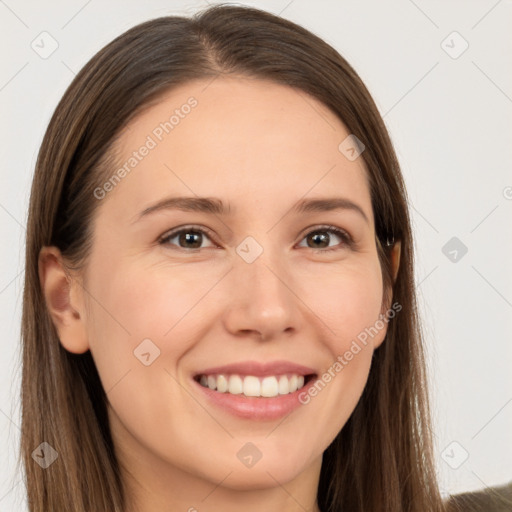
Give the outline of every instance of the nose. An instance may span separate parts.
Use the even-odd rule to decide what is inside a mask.
[[[238,337],[251,336],[258,340],[269,340],[284,337],[288,337],[300,329],[301,322],[300,299],[294,292],[292,279],[284,267],[262,255],[250,264],[242,260],[236,262],[228,284],[230,297],[224,317],[225,328],[232,334]]]

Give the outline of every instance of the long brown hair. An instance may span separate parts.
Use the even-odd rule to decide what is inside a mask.
[[[115,163],[114,144],[129,120],[177,86],[194,79],[210,79],[227,74],[266,79],[304,91],[327,105],[365,146],[363,156],[370,188],[378,249],[384,286],[403,309],[390,323],[384,343],[375,351],[367,385],[351,417],[324,453],[317,499],[322,512],[406,512],[444,511],[434,468],[423,346],[417,311],[413,267],[413,248],[406,192],[396,155],[381,116],[361,79],[343,57],[323,40],[294,23],[258,9],[219,4],[189,17],[167,16],[142,23],[123,33],[92,57],[71,83],[53,114],[39,151],[31,192],[27,227],[26,262],[21,333],[23,350],[21,451],[25,472],[30,512],[56,510],[124,512],[126,502],[108,422],[107,399],[90,353],[73,354],[63,349],[45,303],[38,275],[38,257],[42,246],[57,245],[71,270],[85,269],[92,242],[92,220],[97,204],[93,190],[111,176]],[[56,462],[43,469],[31,455],[44,440],[60,454]],[[401,241],[400,268],[393,284],[389,249],[383,242],[390,237]]]

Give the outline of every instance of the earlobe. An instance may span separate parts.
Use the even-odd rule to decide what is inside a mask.
[[[58,333],[59,339],[64,348],[70,352],[79,354],[87,351],[89,347],[83,315],[77,310],[77,306],[72,303],[72,296],[82,292],[76,289],[80,285],[73,281],[65,269],[60,251],[57,247],[44,246],[39,253],[38,269],[41,287],[47,308]]]

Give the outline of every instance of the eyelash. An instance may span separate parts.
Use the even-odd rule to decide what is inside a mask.
[[[321,249],[317,249],[309,248],[315,253],[322,253],[340,250],[347,247],[352,248],[356,245],[352,237],[345,231],[331,225],[321,225],[305,233],[301,240],[302,241],[307,236],[319,232],[332,232],[343,241],[341,245],[329,248]],[[190,225],[175,230],[167,234],[158,240],[160,245],[167,245],[170,239],[184,232],[193,232],[207,235],[210,240],[214,243],[214,237],[212,232],[206,228],[200,228],[194,225]],[[188,252],[196,252],[202,249],[199,248],[193,249],[188,249],[177,246],[177,250],[182,250]],[[204,248],[208,250],[212,248]]]

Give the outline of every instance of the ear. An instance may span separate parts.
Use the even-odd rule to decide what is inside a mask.
[[[85,323],[85,312],[83,306],[83,291],[76,279],[72,278],[66,270],[60,250],[54,246],[44,246],[39,253],[38,266],[40,283],[48,311],[57,330],[60,342],[67,351],[78,354],[86,352],[89,348]]]
[[[401,241],[397,240],[393,245],[390,256],[391,262],[391,270],[392,284],[385,291],[382,303],[382,307],[381,314],[383,314],[391,307],[392,299],[393,294],[392,289],[393,284],[396,282],[396,278],[398,273],[400,263],[401,247]]]
[[[401,241],[397,240],[394,245],[392,249],[391,255],[392,269],[393,282],[395,282],[399,267],[401,250]]]
[[[397,240],[394,244],[391,251],[391,269],[393,284],[396,280],[400,262],[401,246],[401,241]],[[385,297],[382,303],[381,315],[385,315],[391,306],[392,300],[392,291],[391,287],[386,292],[384,296]],[[385,338],[385,334],[374,341],[374,349],[378,348],[381,345]]]

